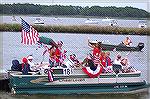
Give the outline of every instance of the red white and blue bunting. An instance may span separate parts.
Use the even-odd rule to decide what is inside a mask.
[[[94,78],[97,77],[102,73],[103,69],[101,66],[96,66],[98,67],[94,70],[93,71],[90,67],[86,67],[82,68],[83,72],[87,74],[90,78]]]

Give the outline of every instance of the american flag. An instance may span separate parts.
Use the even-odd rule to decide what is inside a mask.
[[[39,35],[37,31],[37,30],[34,29],[34,28],[21,18],[22,22],[21,21],[22,27],[22,32],[21,37],[22,35],[22,39],[21,43],[29,45],[35,44],[37,40],[38,42],[39,40],[38,34]]]

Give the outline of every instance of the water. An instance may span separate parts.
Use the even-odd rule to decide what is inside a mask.
[[[37,16],[15,16],[15,19],[18,21],[12,21],[13,17],[11,16],[0,16],[0,20],[1,19],[3,20],[0,22],[5,23],[10,23],[8,24],[16,23],[20,24],[21,22],[21,21],[20,17],[21,17],[29,23],[31,24],[35,24],[34,23],[36,19],[37,18],[41,18],[41,20],[44,20],[44,25],[88,25],[84,22],[88,19],[86,18],[78,18],[62,17],[45,17],[39,16],[39,17]],[[116,19],[117,21],[118,26],[121,27],[138,27],[139,24],[140,23],[138,22],[142,20],[131,20],[126,19],[128,20],[122,19]],[[91,18],[92,20],[97,21],[98,21],[98,24],[93,24],[91,25],[107,26],[109,25],[110,21],[101,21],[104,19],[100,18]],[[145,21],[147,21],[146,19]]]
[[[148,95],[148,93],[131,94],[108,94],[92,95],[85,95],[87,94],[81,95],[12,95],[9,93],[0,92],[0,98],[5,99],[79,99],[77,98],[82,99],[120,99],[121,96],[121,99],[150,99]]]
[[[109,35],[89,34],[75,34],[67,33],[69,34],[55,33],[40,33],[40,36],[50,37],[51,38],[55,41],[63,41],[63,49],[67,50],[67,55],[69,55],[73,53],[75,53],[80,61],[82,61],[91,50],[91,48],[89,48],[87,43],[87,39],[90,38],[90,40],[95,40],[107,42],[114,44],[118,44],[128,35]],[[18,59],[21,62],[22,57],[25,57],[31,54],[34,56],[34,62],[41,62],[43,58],[42,54],[44,50],[44,48],[40,48],[36,51],[37,45],[25,45],[21,44],[21,32],[0,32],[1,33],[3,34],[3,69],[10,69],[11,65],[11,61],[14,59]],[[43,99],[47,99],[47,97],[54,99],[68,99],[72,98],[74,99],[79,98],[84,99],[88,99],[92,98],[97,99],[120,99],[120,97],[123,99],[150,99],[150,95],[149,93],[129,94],[111,94],[105,95],[107,94],[97,95],[13,95],[13,97],[10,93],[0,92],[0,97],[3,99],[32,99],[38,99],[42,98]],[[131,66],[133,66],[139,70],[141,70],[143,79],[148,79],[149,77],[148,73],[149,69],[148,64],[149,66],[149,47],[148,45],[150,37],[148,36],[136,36],[134,35],[129,37],[131,38],[133,43],[132,46],[137,46],[138,42],[142,42],[145,44],[144,49],[140,52],[131,52],[128,56]],[[128,52],[119,52],[113,51],[115,52],[111,52],[111,57],[113,61],[117,53],[121,53],[123,57],[126,57],[126,54],[128,54]],[[48,61],[48,52],[44,57],[44,61]]]

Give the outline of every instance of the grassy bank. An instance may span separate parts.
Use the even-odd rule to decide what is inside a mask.
[[[63,26],[64,25],[58,26],[45,26],[35,25],[34,28],[39,32],[46,32],[51,33],[51,32],[55,33],[53,32],[62,33],[76,33],[87,34],[85,33],[90,34],[123,34],[138,35],[150,35],[150,28],[132,28],[116,27],[109,27],[111,26],[104,27],[92,25],[85,25]],[[0,24],[0,31],[18,32],[22,31],[21,30],[21,25],[19,24]]]

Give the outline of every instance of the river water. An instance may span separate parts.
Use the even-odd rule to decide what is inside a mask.
[[[40,18],[42,21],[43,19],[44,25],[90,25],[92,24],[88,24],[84,23],[87,21],[87,18],[77,18],[65,17],[59,16],[61,17],[47,16],[48,17],[44,16],[21,16],[17,15],[19,16],[15,16],[16,21],[11,21],[15,18],[12,16],[0,16],[1,22],[4,23],[10,23],[8,24],[16,23],[20,24],[21,22],[20,16],[21,17],[30,24],[34,24],[34,23],[36,20],[36,18]],[[139,22],[141,21],[145,21],[145,22],[148,20],[144,19],[146,20],[136,19],[137,20],[132,19],[128,20],[130,19],[115,19],[116,23],[117,21],[117,26],[122,27],[137,27],[139,26]],[[107,20],[104,20],[107,18],[90,18],[90,20],[97,21],[97,24],[93,24],[91,25],[107,26],[109,25],[111,21]]]
[[[130,65],[133,66],[139,70],[142,71],[142,75],[143,79],[149,80],[149,70],[150,72],[149,65],[150,67],[149,62],[150,61],[149,54],[149,47],[148,45],[150,37],[148,36],[126,35],[109,35],[89,34],[78,34],[64,33],[66,34],[60,33],[41,33],[38,35],[52,38],[55,41],[63,41],[63,49],[67,50],[67,55],[74,53],[76,54],[78,59],[82,61],[91,50],[91,48],[89,48],[87,43],[87,39],[90,38],[90,40],[95,40],[102,41],[106,43],[114,44],[118,44],[127,36],[131,38],[133,43],[132,46],[137,46],[138,42],[142,42],[145,44],[144,49],[140,52],[122,52],[112,51],[111,53],[111,57],[114,61],[116,54],[120,53],[124,58],[128,53],[129,62],[130,60]],[[22,57],[25,57],[31,54],[32,54],[34,58],[34,62],[41,62],[44,57],[44,61],[48,61],[48,53],[45,54],[45,56],[41,56],[44,50],[44,48],[38,48],[37,50],[37,45],[25,45],[21,44],[21,32],[0,32],[1,33],[3,34],[2,38],[2,42],[3,48],[2,46],[3,53],[2,58],[3,56],[3,69],[8,70],[9,70],[11,66],[11,62],[13,59],[17,59],[21,62]],[[91,95],[12,95],[9,93],[4,92],[0,92],[0,98],[5,99],[48,99],[46,98],[53,99],[70,99],[70,98],[74,99],[78,98],[85,99],[112,99],[120,99],[120,97],[123,99],[150,99],[150,95],[149,92],[145,92],[137,94],[111,94]]]

